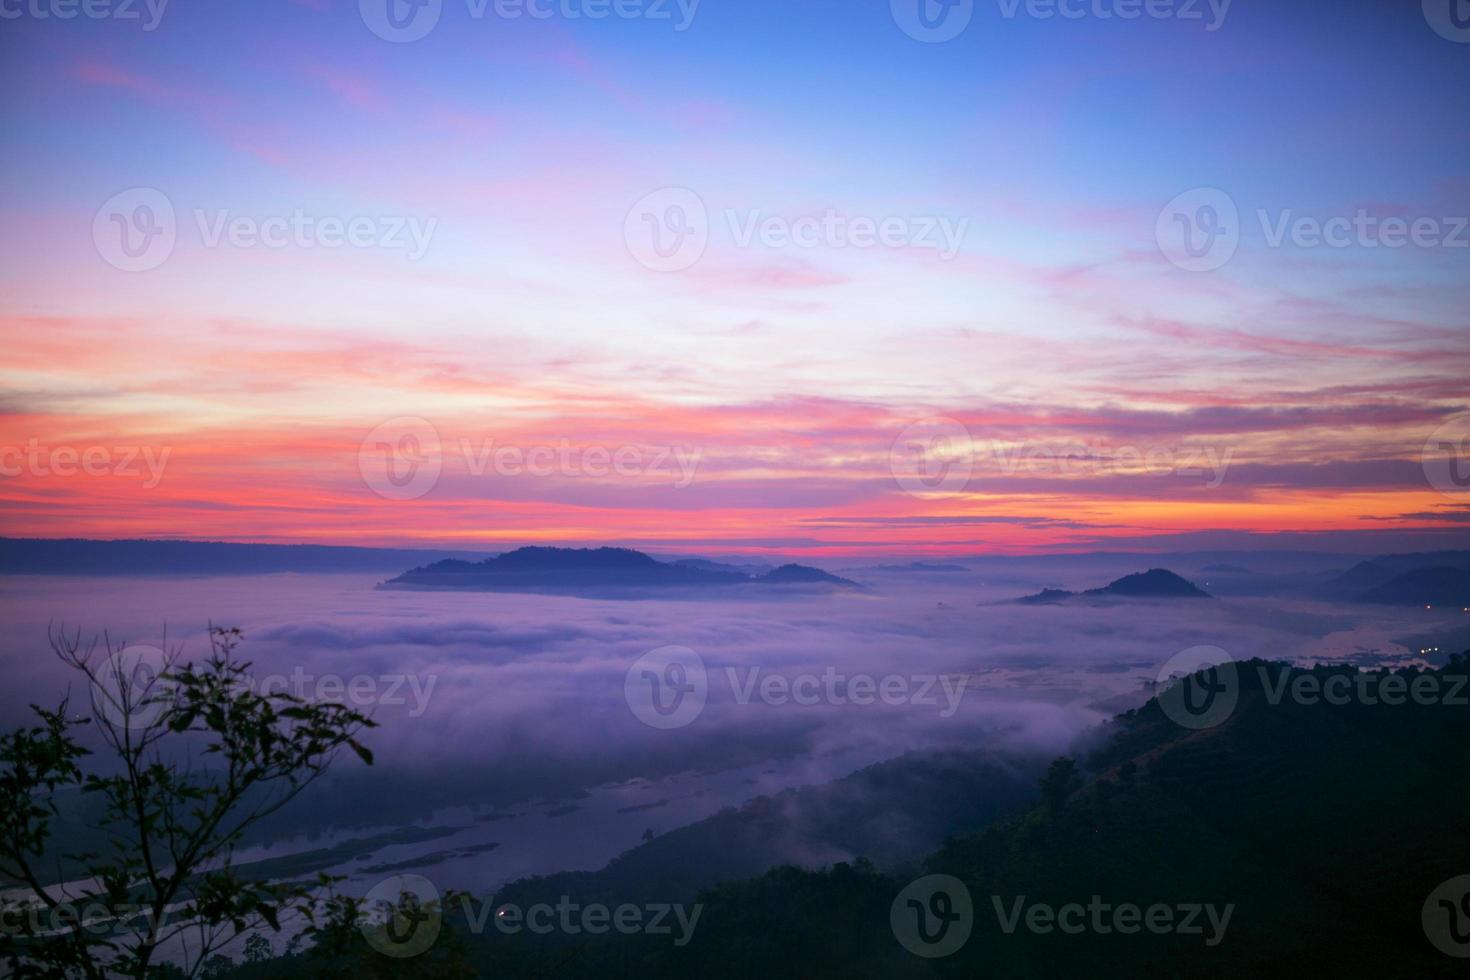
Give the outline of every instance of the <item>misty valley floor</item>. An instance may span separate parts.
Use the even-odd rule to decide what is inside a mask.
[[[324,867],[365,891],[389,869],[417,867],[440,887],[489,892],[525,875],[595,870],[651,833],[661,835],[762,795],[819,785],[906,752],[983,746],[1050,757],[1064,753],[1079,733],[1148,696],[1143,687],[1171,655],[1197,645],[1219,646],[1237,658],[1401,662],[1414,654],[1399,641],[1459,622],[1416,610],[1262,598],[1223,598],[1192,606],[1158,602],[1030,608],[1005,601],[1053,582],[1081,587],[1134,565],[1094,563],[1072,570],[1054,565],[997,583],[993,572],[873,575],[869,593],[766,599],[613,602],[549,596],[375,591],[373,576],[293,574],[172,579],[12,577],[0,579],[0,603],[10,624],[1,651],[13,682],[0,697],[0,711],[9,722],[67,681],[43,647],[50,621],[158,646],[166,622],[170,640],[198,650],[206,621],[241,626],[255,671],[308,687],[361,681],[382,727],[370,734],[378,763],[371,771],[338,771],[241,858],[261,861],[339,848]],[[849,673],[964,676],[967,684],[958,706],[740,704],[740,687],[773,676],[834,669]],[[710,667],[710,702],[696,722],[673,732],[650,729],[631,714],[622,692],[627,666],[647,651],[673,643],[696,650]],[[383,842],[383,835],[411,825],[425,831],[418,840]],[[792,840],[787,860],[806,861],[801,840]],[[916,854],[938,841],[910,841]],[[858,856],[828,851],[828,861]]]

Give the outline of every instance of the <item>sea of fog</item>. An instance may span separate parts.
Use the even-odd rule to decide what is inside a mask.
[[[160,648],[181,645],[188,659],[207,651],[207,625],[238,626],[256,679],[303,694],[350,700],[380,723],[365,739],[377,758],[370,769],[349,755],[238,857],[241,861],[292,856],[348,878],[347,889],[364,892],[387,874],[413,869],[440,886],[486,893],[521,875],[600,867],[650,831],[658,834],[785,787],[818,784],[911,750],[993,742],[1062,753],[1090,726],[1144,699],[1144,686],[1175,653],[1198,645],[1218,646],[1236,658],[1400,660],[1410,654],[1398,640],[1427,630],[1423,611],[1253,598],[1027,606],[1005,602],[1059,578],[1053,569],[1045,582],[991,581],[982,573],[871,573],[866,592],[617,601],[529,595],[377,590],[377,576],[291,574],[205,578],[0,577],[0,652],[7,682],[0,686],[0,725],[21,723],[31,701],[54,704],[68,688],[82,700],[86,690],[47,650],[48,625]],[[708,671],[708,703],[682,728],[653,728],[630,707],[624,684],[640,656],[671,644],[696,652]],[[825,695],[824,677],[908,686],[865,704]],[[814,678],[815,703],[797,703],[779,692],[799,677]],[[1083,587],[1107,581],[1091,568],[1060,583]]]

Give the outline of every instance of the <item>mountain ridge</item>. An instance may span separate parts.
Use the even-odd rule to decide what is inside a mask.
[[[1155,568],[1139,573],[1135,573],[1121,577],[1102,587],[1076,592],[1059,589],[1045,589],[1041,592],[1019,598],[1014,601],[1025,604],[1048,604],[1081,597],[1162,598],[1213,598],[1210,594],[1200,589],[1188,580],[1167,569]]]
[[[409,570],[381,584],[379,588],[480,591],[577,592],[589,590],[702,589],[747,586],[803,586],[836,589],[858,589],[858,583],[813,567],[789,563],[760,574],[751,574],[727,565],[686,560],[666,563],[634,549],[608,547],[592,548],[568,548],[530,546],[474,562],[449,558]]]

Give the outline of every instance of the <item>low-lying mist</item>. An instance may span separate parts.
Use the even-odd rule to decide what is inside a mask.
[[[1030,608],[1005,602],[1030,590],[1026,583],[989,581],[980,573],[880,576],[866,592],[765,598],[614,601],[518,594],[377,591],[371,576],[294,574],[182,579],[25,577],[0,580],[0,603],[8,623],[0,648],[10,681],[0,695],[0,724],[18,724],[32,703],[53,704],[70,685],[75,708],[86,694],[46,649],[48,623],[148,646],[182,645],[186,658],[205,654],[207,624],[239,626],[256,681],[303,695],[349,700],[380,722],[366,739],[378,759],[372,768],[343,763],[311,792],[310,801],[284,811],[271,830],[278,835],[348,826],[392,826],[428,818],[435,810],[473,805],[509,808],[535,801],[574,801],[594,787],[781,762],[783,785],[819,784],[908,752],[986,747],[1031,756],[1061,755],[1100,720],[1141,701],[1163,662],[1197,644],[1221,647],[1233,656],[1301,659],[1364,653],[1403,654],[1392,639],[1425,626],[1419,612],[1259,599],[1085,603]],[[708,694],[701,710],[672,727],[653,727],[624,686],[640,683],[639,658],[668,646],[697,653]],[[1092,577],[1049,571],[1030,585]]]

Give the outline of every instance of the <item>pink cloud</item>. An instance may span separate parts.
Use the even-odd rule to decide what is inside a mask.
[[[174,90],[154,80],[106,63],[89,62],[77,65],[73,72],[74,76],[89,83],[125,89],[152,99],[161,101],[174,98],[176,94]]]
[[[305,72],[311,77],[323,83],[328,90],[347,103],[357,108],[372,111],[384,111],[392,107],[392,103],[381,91],[376,83],[367,76],[318,63],[310,63],[305,68]]]

